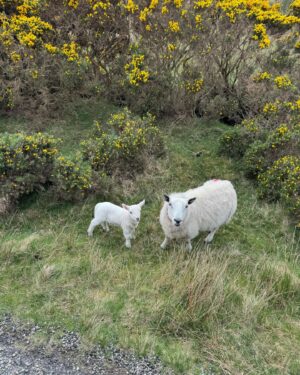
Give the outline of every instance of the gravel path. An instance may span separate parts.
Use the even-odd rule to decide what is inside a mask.
[[[140,358],[129,352],[121,350],[112,346],[105,349],[98,347],[93,348],[93,350],[87,352],[80,348],[80,339],[76,333],[72,332],[66,332],[57,340],[53,340],[55,329],[49,333],[49,338],[46,344],[38,345],[34,344],[34,335],[40,331],[39,326],[25,325],[17,322],[9,316],[5,316],[0,322],[0,374],[5,375],[117,375],[160,375],[164,374],[171,375],[175,374],[170,370],[164,369],[157,358]]]

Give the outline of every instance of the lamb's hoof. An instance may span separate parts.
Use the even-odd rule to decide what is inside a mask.
[[[164,245],[163,242],[160,246],[161,249],[164,250],[166,249],[166,245]]]
[[[87,232],[88,237],[92,237],[94,235],[91,233]]]
[[[206,245],[210,245],[212,242],[212,240],[204,240],[204,244]]]
[[[126,242],[125,247],[129,249],[130,247],[131,249],[131,244],[127,244]]]

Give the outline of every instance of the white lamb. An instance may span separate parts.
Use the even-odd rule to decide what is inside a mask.
[[[164,250],[171,239],[186,239],[188,251],[192,249],[191,240],[197,236],[202,231],[208,231],[209,233],[205,240],[206,243],[210,243],[213,239],[214,235],[220,226],[229,222],[236,211],[237,205],[237,196],[233,186],[230,181],[216,179],[207,181],[201,186],[182,193],[172,193],[170,196],[164,195],[165,201],[160,213],[160,223],[165,234],[165,238],[161,245]]]
[[[93,235],[94,228],[98,225],[102,226],[104,230],[109,231],[109,227],[108,224],[119,226],[122,228],[125,239],[125,246],[130,249],[131,245],[131,239],[135,239],[135,231],[140,221],[141,213],[141,209],[145,202],[145,199],[139,203],[135,205],[127,206],[129,205],[122,204],[122,207],[116,205],[109,202],[104,202],[96,204],[94,211],[94,217],[91,222],[87,231],[89,236]]]

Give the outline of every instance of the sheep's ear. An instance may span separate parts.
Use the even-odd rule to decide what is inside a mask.
[[[145,199],[139,203],[140,208],[141,207],[144,206],[145,202]]]
[[[125,204],[122,203],[122,208],[126,209],[127,210],[130,208]]]
[[[171,201],[170,200],[169,196],[165,194],[164,195],[164,200],[167,202]]]
[[[191,204],[196,200],[196,196],[195,198],[192,198],[188,200],[188,204],[190,205]]]

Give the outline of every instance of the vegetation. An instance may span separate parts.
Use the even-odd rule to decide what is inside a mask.
[[[278,87],[282,88],[294,84],[294,76],[300,78],[296,53],[299,48],[299,6],[297,0],[293,1],[285,14],[281,12],[280,4],[271,4],[266,0],[222,0],[218,1],[162,0],[141,1],[127,0],[110,1],[84,0],[58,1],[38,0],[0,0],[0,44],[1,48],[0,65],[3,79],[0,85],[0,108],[2,112],[20,111],[28,115],[33,111],[54,115],[68,96],[68,101],[82,97],[105,97],[119,104],[125,104],[136,112],[157,114],[198,114],[216,118],[230,119],[236,121],[259,109],[262,91],[268,92],[268,82],[272,78]],[[258,80],[264,82],[266,89],[253,85],[252,78],[262,73]]]
[[[0,265],[0,312],[10,311],[24,319],[33,319],[45,327],[53,323],[79,332],[89,342],[114,343],[143,353],[155,353],[181,374],[199,374],[202,368],[215,374],[300,374],[299,345],[300,270],[298,261],[300,204],[300,28],[300,0],[284,1],[282,5],[264,0],[63,0],[0,0],[0,214]],[[232,180],[238,191],[238,211],[232,223],[222,229],[211,246],[205,248],[200,235],[193,253],[184,252],[179,243],[164,253],[158,248],[162,234],[157,220],[163,193],[199,185],[209,178],[222,178]],[[110,233],[96,232],[93,239],[87,239],[86,231],[95,203],[101,200],[134,203],[146,198],[146,205],[133,249],[129,252],[123,248],[122,234],[115,227]],[[278,200],[289,208],[293,216],[287,217]],[[229,130],[218,121],[235,126]],[[254,179],[255,185],[247,181],[246,177]]]
[[[299,204],[300,190],[300,128],[299,126],[300,114],[299,100],[295,102],[287,101],[283,101],[278,98],[275,103],[265,104],[263,113],[243,121],[241,125],[237,126],[232,130],[225,132],[220,139],[220,151],[241,161],[244,170],[247,176],[256,179],[261,196],[270,200],[276,200],[280,199],[287,204],[296,219],[300,220],[300,208]]]
[[[102,187],[101,178],[114,173],[115,177],[133,176],[144,169],[146,162],[151,156],[163,154],[164,148],[161,135],[155,123],[154,117],[148,114],[142,118],[134,115],[126,108],[110,116],[105,127],[101,125],[99,121],[95,122],[94,130],[87,140],[81,142],[82,150],[77,150],[72,156],[74,161],[60,154],[55,146],[59,140],[40,132],[32,135],[26,135],[19,133],[13,134],[3,133],[0,137],[0,180],[1,184],[0,197],[4,197],[7,203],[14,204],[25,194],[50,187],[55,199],[59,198],[67,200],[82,199],[88,192],[96,190],[99,183]]]
[[[165,132],[166,156],[148,163],[144,175],[137,175],[134,181],[125,178],[122,184],[110,184],[102,192],[76,203],[58,203],[49,198],[50,191],[21,200],[19,211],[1,218],[1,305],[1,312],[10,311],[24,319],[33,319],[45,328],[53,324],[80,332],[87,342],[114,343],[127,348],[133,348],[141,354],[154,353],[160,356],[166,364],[185,374],[198,374],[201,368],[209,369],[217,374],[297,374],[300,369],[298,352],[299,342],[300,270],[297,256],[299,241],[289,226],[287,217],[280,206],[259,201],[252,186],[235,167],[235,162],[218,154],[218,138],[228,129],[225,125],[197,120],[160,123]],[[195,186],[209,178],[220,177],[232,180],[238,192],[238,211],[231,224],[221,229],[211,246],[205,247],[203,243],[204,235],[199,237],[193,252],[187,253],[182,243],[176,243],[164,252],[158,247],[164,236],[157,220],[163,193]],[[125,249],[121,232],[115,227],[108,233],[96,229],[93,239],[87,237],[86,232],[95,202],[102,200],[110,200],[116,203],[133,203],[143,198],[147,199],[133,247],[130,251]],[[79,120],[74,116],[65,121],[65,130],[71,125],[78,130],[78,140],[67,139],[60,146],[66,156],[72,157],[82,133],[89,133],[84,127],[98,117],[96,110],[89,105],[90,111],[78,107]],[[47,129],[50,134],[59,136],[60,123],[53,122]],[[10,120],[6,126],[16,130],[20,125]],[[112,108],[101,107],[103,112],[110,113]]]

